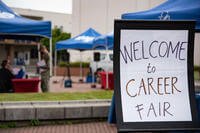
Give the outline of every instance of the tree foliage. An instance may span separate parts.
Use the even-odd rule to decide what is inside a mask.
[[[55,46],[56,42],[63,40],[65,40],[71,38],[71,34],[69,33],[63,32],[62,29],[61,29],[57,27],[54,27],[53,31],[52,29],[52,48],[53,54],[55,50]],[[43,46],[44,44],[48,49],[49,51],[49,39],[48,38],[44,38],[43,39],[42,38],[40,42]]]

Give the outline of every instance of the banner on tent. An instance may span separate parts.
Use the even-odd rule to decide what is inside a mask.
[[[193,53],[194,31],[195,23],[191,21],[173,21],[168,22],[164,21],[115,21],[115,35],[114,62],[115,66],[114,71],[116,75],[115,81],[117,122],[120,131],[143,131],[166,130],[190,130],[198,128],[194,95],[193,70]]]

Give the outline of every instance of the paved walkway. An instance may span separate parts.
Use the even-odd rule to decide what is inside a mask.
[[[0,129],[0,133],[116,133],[117,131],[116,126],[112,124],[109,124],[105,122],[96,122],[92,123],[77,124],[67,125],[54,125],[44,126],[30,127],[16,128],[4,129]]]
[[[51,76],[50,85],[50,92],[91,92],[89,91],[104,90],[102,89],[101,89],[101,85],[96,83],[96,88],[91,88],[91,85],[93,84],[89,83],[80,83],[79,81],[79,77],[74,77],[74,76],[70,79],[72,79],[72,87],[70,88],[65,88],[64,86],[64,80],[67,79],[66,77],[63,81],[63,77],[61,76],[53,76],[52,78]]]

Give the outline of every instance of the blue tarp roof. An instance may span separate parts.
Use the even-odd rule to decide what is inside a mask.
[[[50,38],[51,36],[51,22],[49,21],[38,21],[25,18],[19,15],[18,15],[13,11],[6,5],[0,0],[0,34],[6,36],[4,37],[9,36],[9,37],[12,35],[22,35],[39,36],[46,37]]]
[[[92,49],[94,44],[93,42],[96,36],[97,37],[101,35],[101,34],[94,30],[95,29],[90,28],[89,29],[77,36],[73,38],[62,41],[57,42],[56,45],[56,50],[71,49],[84,50],[88,50]]]
[[[96,49],[113,49],[113,45],[114,39],[113,32],[110,32],[110,33],[103,35],[100,36],[95,38],[94,40],[94,44],[93,48]]]
[[[156,7],[149,10],[139,12],[131,13],[126,13],[121,15],[122,19],[137,19],[144,20],[148,19],[153,20],[196,20],[196,30],[200,31],[200,0],[167,0],[167,1],[163,3]]]

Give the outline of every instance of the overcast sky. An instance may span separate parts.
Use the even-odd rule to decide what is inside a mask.
[[[72,12],[72,0],[1,0],[5,3],[10,7],[17,7],[27,9],[31,9],[45,11],[49,11],[63,13],[71,14]]]

